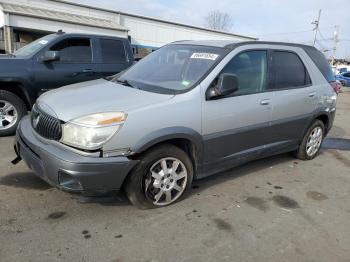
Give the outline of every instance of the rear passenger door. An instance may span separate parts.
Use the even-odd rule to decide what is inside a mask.
[[[315,86],[313,86],[305,62],[306,56],[302,51],[282,50],[271,50],[271,68],[270,73],[271,83],[268,89],[273,92],[272,102],[273,106],[272,118],[270,134],[270,142],[281,149],[298,144],[309,122],[310,117],[314,112],[317,102],[317,94]]]
[[[120,39],[110,38],[99,38],[99,57],[98,61],[97,72],[100,77],[106,77],[120,72],[126,69],[130,66],[130,60],[128,56],[129,55],[126,49],[124,41]]]

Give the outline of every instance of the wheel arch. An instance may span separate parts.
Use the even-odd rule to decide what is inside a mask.
[[[330,118],[328,114],[326,113],[321,113],[314,119],[319,120],[322,122],[323,122],[324,125],[327,132],[329,130]]]
[[[174,127],[170,128],[167,128],[156,131],[142,138],[135,146],[132,150],[134,153],[133,157],[137,157],[139,155],[144,153],[150,149],[161,144],[165,144],[166,143],[174,145],[178,147],[187,153],[191,159],[193,163],[195,169],[200,161],[202,160],[203,152],[203,147],[202,138],[200,134],[194,130],[189,128],[183,127]]]
[[[0,90],[4,90],[12,93],[19,97],[25,104],[28,111],[29,109],[30,111],[32,104],[32,102],[29,94],[22,83],[17,81],[0,81]]]

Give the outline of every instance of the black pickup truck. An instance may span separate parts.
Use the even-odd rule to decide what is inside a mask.
[[[39,95],[49,90],[70,84],[101,78],[118,73],[126,69],[134,63],[132,50],[128,39],[105,36],[78,34],[71,34],[60,32],[42,37],[11,54],[7,55],[0,55],[0,136],[9,135],[14,133],[19,121],[31,108],[33,104]]]

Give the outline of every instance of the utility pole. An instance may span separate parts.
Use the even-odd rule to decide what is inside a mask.
[[[319,29],[319,25],[320,21],[321,13],[322,10],[320,8],[318,15],[318,19],[312,22],[311,24],[315,25],[315,28],[312,30],[315,31],[314,39],[313,44],[314,47],[317,39],[317,34]]]
[[[336,53],[337,45],[339,41],[339,25],[337,25],[335,26],[334,35],[334,43],[333,50],[332,61],[332,65],[334,65]]]

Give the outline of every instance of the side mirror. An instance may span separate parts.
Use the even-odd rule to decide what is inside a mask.
[[[215,87],[210,88],[208,93],[207,96],[208,99],[213,99],[231,94],[238,90],[239,86],[238,77],[234,74],[226,73],[224,73],[220,75],[217,83]]]
[[[46,51],[42,57],[41,56],[41,61],[44,62],[49,62],[56,61],[60,60],[60,52],[58,51]]]

